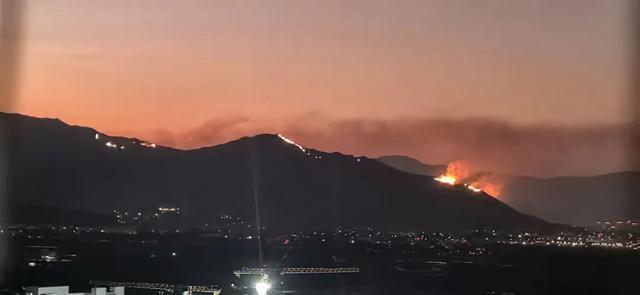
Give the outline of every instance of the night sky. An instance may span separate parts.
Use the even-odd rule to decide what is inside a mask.
[[[628,169],[628,105],[631,15],[628,1],[575,0],[569,1],[302,1],[58,1],[27,1],[24,14],[23,47],[18,98],[8,111],[43,117],[57,117],[71,124],[90,126],[107,133],[137,137],[180,148],[191,148],[221,143],[242,136],[265,132],[282,133],[306,146],[361,155],[407,154],[429,163],[441,163],[464,158],[481,169],[539,176],[597,174]]]

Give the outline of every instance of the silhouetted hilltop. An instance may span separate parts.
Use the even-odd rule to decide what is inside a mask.
[[[257,196],[263,223],[271,232],[286,232],[303,230],[330,229],[340,226],[374,227],[393,230],[460,230],[484,227],[502,229],[551,228],[548,224],[536,218],[521,214],[484,193],[474,193],[462,187],[456,188],[443,186],[429,177],[401,172],[375,160],[336,153],[327,153],[302,147],[276,134],[264,134],[243,138],[220,145],[187,151],[152,145],[138,139],[108,136],[90,128],[70,126],[56,119],[41,119],[13,114],[0,114],[0,121],[5,130],[2,140],[3,149],[8,152],[8,184],[7,195],[12,214],[4,214],[5,223],[27,218],[39,212],[22,212],[18,209],[30,206],[55,209],[63,207],[72,212],[104,214],[116,208],[154,208],[161,204],[177,204],[192,225],[213,221],[217,214],[223,212],[241,216],[250,221],[255,219],[254,196]],[[61,223],[68,222],[63,216],[49,222]]]
[[[617,221],[636,220],[640,219],[639,212],[632,211],[638,201],[638,193],[640,193],[640,172],[632,171],[623,172],[587,177],[566,177],[540,178],[498,174],[490,172],[484,172],[483,174],[494,178],[504,185],[500,198],[510,206],[524,213],[534,215],[549,221],[554,222],[587,226],[593,226],[598,221]],[[436,165],[428,165],[406,156],[393,156],[392,158],[386,157],[377,158],[382,162],[399,170],[422,175],[437,176],[445,171],[447,167]]]
[[[414,174],[434,176],[438,176],[442,174],[446,171],[447,165],[429,165],[422,162],[416,159],[407,156],[399,155],[391,155],[387,156],[378,157],[377,159],[387,165],[397,169],[405,172]]]

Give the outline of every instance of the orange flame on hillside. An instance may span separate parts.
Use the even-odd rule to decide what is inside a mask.
[[[480,192],[482,191],[496,198],[500,195],[503,186],[491,175],[482,174],[473,172],[469,162],[462,160],[458,160],[449,163],[445,174],[435,178],[436,181],[449,185],[462,185],[474,192]]]
[[[454,185],[456,182],[456,178],[452,176],[447,175],[443,175],[435,178],[433,178],[437,181],[451,185]]]
[[[489,175],[485,175],[487,176],[483,176],[475,177],[469,184],[479,188],[486,193],[496,198],[500,196],[502,189],[503,185],[501,181],[499,181],[496,177]]]
[[[468,162],[461,160],[451,162],[448,164],[446,173],[440,176],[435,178],[435,180],[446,184],[453,185],[457,184],[460,180],[468,178],[470,174],[469,166]]]

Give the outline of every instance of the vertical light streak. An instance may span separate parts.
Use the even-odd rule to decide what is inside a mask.
[[[7,111],[11,110],[15,97],[18,81],[18,70],[21,53],[20,40],[21,42],[21,35],[22,15],[24,2],[21,0],[2,0],[0,3],[0,110]],[[8,154],[10,149],[8,137],[9,133],[5,126],[0,125],[0,218],[5,219],[0,221],[0,225],[9,218],[7,214],[11,213],[6,209],[8,202],[7,180],[10,163],[10,158]],[[5,259],[9,256],[6,245],[0,243],[0,284],[4,284],[5,278],[4,273],[6,269]]]

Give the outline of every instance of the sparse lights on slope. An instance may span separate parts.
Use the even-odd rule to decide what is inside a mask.
[[[125,146],[118,146],[118,145],[113,143],[109,141],[110,142],[105,143],[106,146],[111,148],[123,150],[125,149]]]
[[[156,144],[152,143],[145,142],[141,142],[140,145],[146,147],[152,148],[156,148]]]
[[[295,146],[299,149],[304,152],[306,151],[306,149],[300,145],[289,139],[280,134],[277,136],[285,142]]]
[[[110,141],[109,141],[105,143],[105,146],[116,149],[124,150],[126,148],[125,145],[119,146],[117,144]],[[144,147],[151,148],[156,148],[156,144],[154,143],[144,142],[140,142],[139,144]],[[100,140],[101,136],[99,133],[95,133],[94,138],[98,141]],[[133,144],[136,144],[136,141],[132,141]]]

